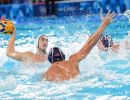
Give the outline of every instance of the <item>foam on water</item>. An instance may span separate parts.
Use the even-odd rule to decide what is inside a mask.
[[[17,85],[17,81],[14,77],[10,76],[8,76],[4,81],[0,81],[0,92],[6,91],[10,91],[16,89]]]
[[[126,10],[124,14],[124,17],[125,15],[128,19],[130,24],[130,10]]]

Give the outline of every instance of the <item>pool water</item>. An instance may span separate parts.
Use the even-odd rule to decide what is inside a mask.
[[[49,99],[56,100],[66,99],[75,100],[85,99],[85,100],[89,99],[110,100],[108,99],[119,100],[129,100],[130,98],[130,52],[122,47],[118,53],[113,52],[110,50],[107,52],[100,52],[96,46],[93,49],[90,53],[80,64],[80,75],[73,79],[72,80],[55,83],[42,80],[41,73],[47,70],[51,66],[48,64],[26,65],[7,57],[5,53],[8,41],[10,37],[9,35],[4,35],[0,34],[0,93],[0,99],[6,99],[13,100],[17,99],[24,100],[36,99],[45,100]],[[88,36],[95,32],[101,22],[98,15],[86,15],[84,16],[73,16],[63,17],[41,18],[35,18],[21,22],[16,23],[15,25],[17,29],[17,36],[15,44],[16,46],[16,50],[23,52],[26,51],[34,51],[35,53],[36,47],[36,40],[39,35],[44,34],[48,36],[49,41],[49,45],[47,51],[53,46],[57,46],[61,48],[66,55],[67,60],[69,56],[77,51],[81,48],[88,38]],[[130,26],[128,18],[122,15],[119,15],[115,17],[116,21],[110,24],[104,32],[104,33],[112,36],[114,40],[123,44],[123,42],[127,36],[130,30]]]

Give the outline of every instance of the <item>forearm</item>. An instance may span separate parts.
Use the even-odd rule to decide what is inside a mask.
[[[87,45],[88,45],[90,49],[96,45],[96,44],[99,40],[102,34],[102,33],[105,29],[107,25],[103,23],[101,25],[97,30],[88,40],[86,44]]]
[[[9,41],[7,47],[7,52],[6,50],[7,55],[10,53],[15,51],[15,46],[14,48],[15,40],[16,37],[13,33],[12,36]]]
[[[79,56],[80,55],[82,56],[78,58],[80,58],[79,61],[85,58],[91,50],[96,44],[99,40],[102,34],[102,33],[106,27],[107,25],[102,23],[95,33],[91,36],[90,37],[86,43],[83,47],[79,52]]]
[[[91,50],[96,44],[99,40],[102,34],[102,33],[110,22],[112,22],[112,19],[115,15],[114,11],[113,13],[108,12],[106,16],[103,20],[100,26],[95,33],[91,36],[90,36],[88,40],[85,44],[81,49],[80,51],[73,55],[73,57],[70,57],[76,59],[78,62],[85,58],[89,53]]]

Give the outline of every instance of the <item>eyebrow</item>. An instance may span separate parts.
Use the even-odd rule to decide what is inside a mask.
[[[41,37],[41,39],[43,39],[47,40],[49,39],[45,37]]]

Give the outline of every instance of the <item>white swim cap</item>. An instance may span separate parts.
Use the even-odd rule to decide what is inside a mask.
[[[36,41],[36,45],[38,48],[39,40],[42,36],[47,36],[43,34],[38,36],[37,36]]]

